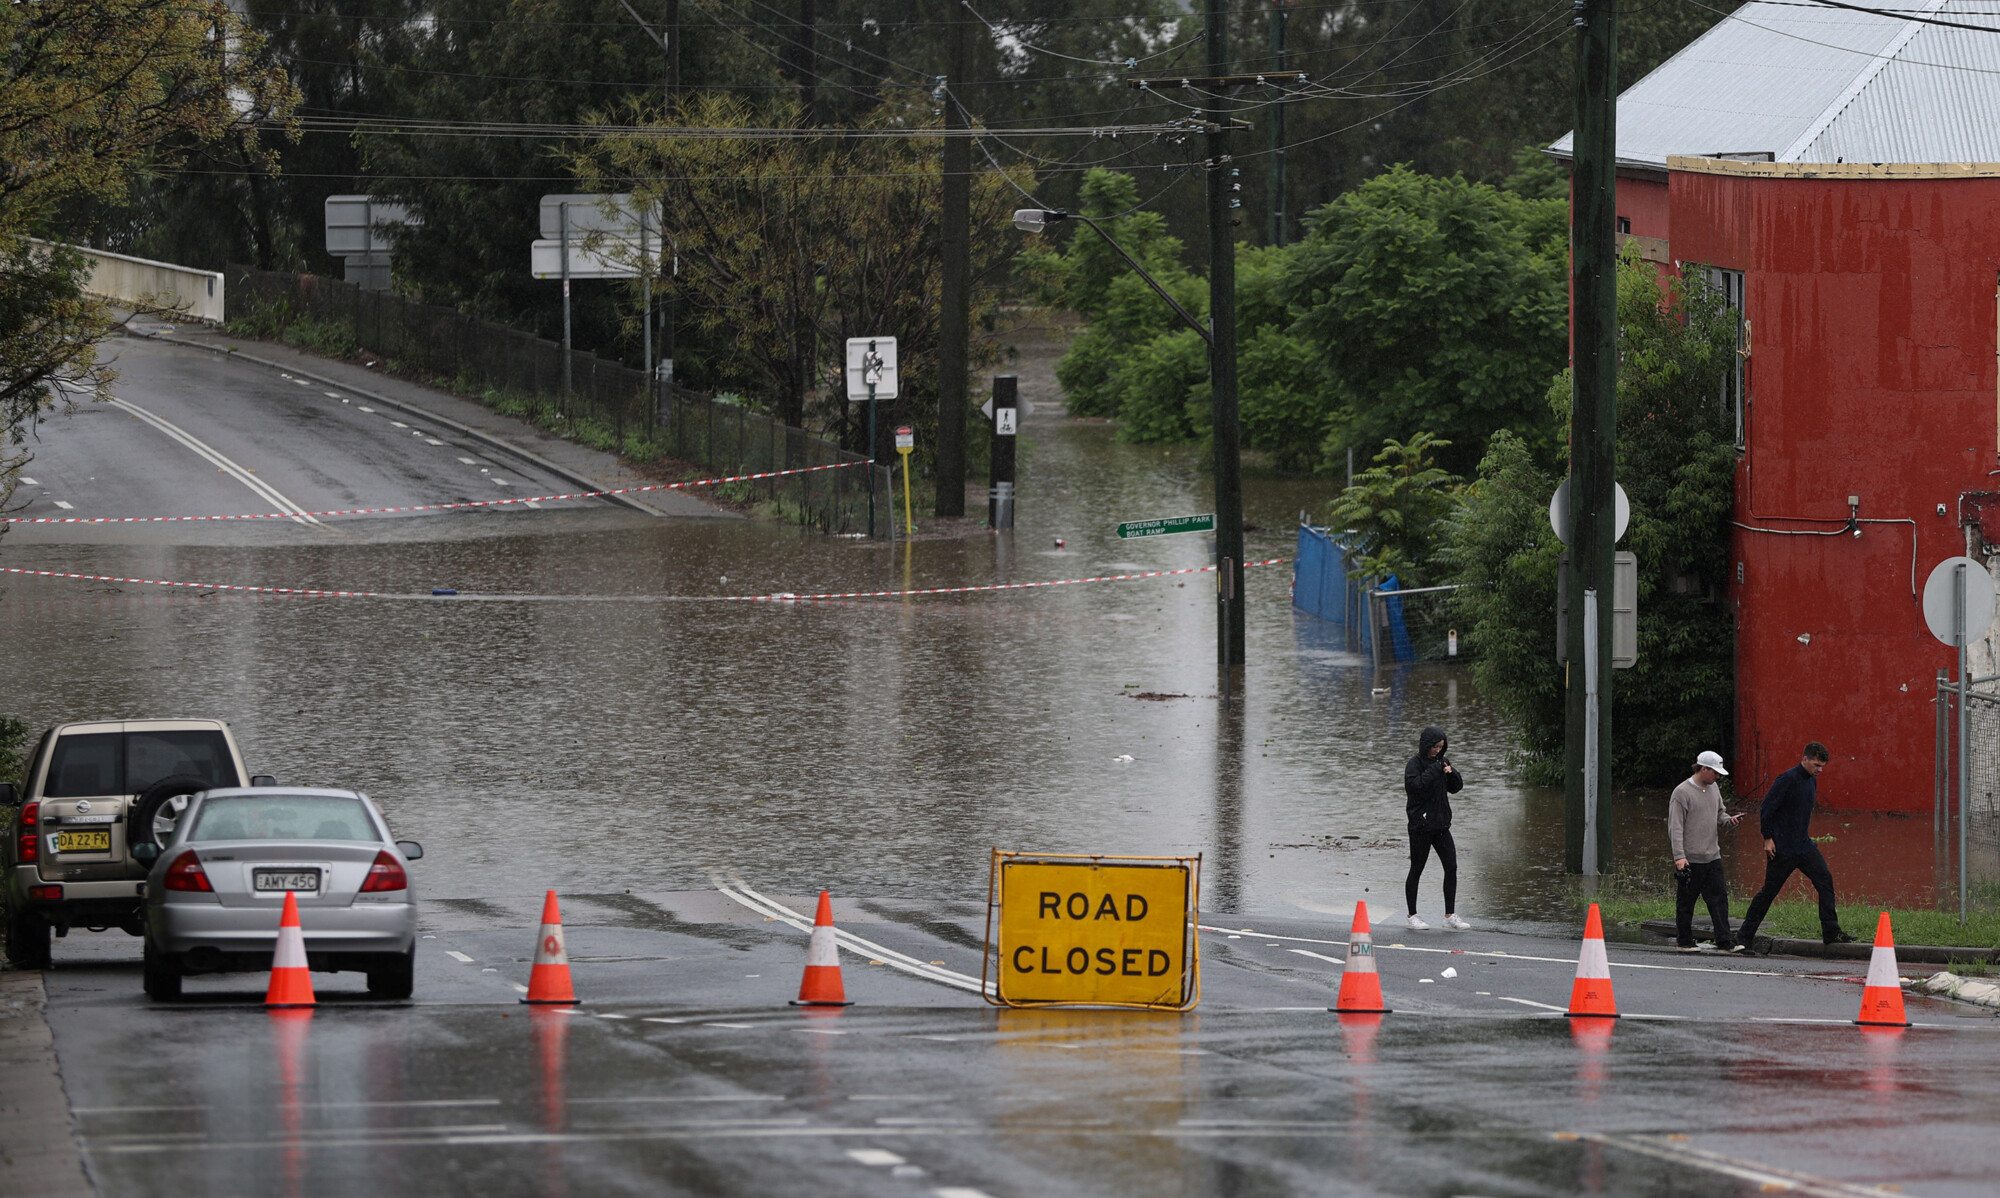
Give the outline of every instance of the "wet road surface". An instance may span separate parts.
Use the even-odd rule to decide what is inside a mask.
[[[1732,1194],[1756,1191],[1760,1167],[1928,1194],[1985,1193],[2000,1022],[1923,999],[1901,1036],[1851,1028],[1859,985],[1799,963],[1724,962],[1614,945],[1615,977],[1628,1012],[1606,1039],[1562,1021],[1576,946],[1561,853],[1560,795],[1519,785],[1507,766],[1508,729],[1456,665],[1375,672],[1287,602],[1287,568],[1251,570],[1248,692],[1227,708],[1216,699],[1210,575],[883,602],[765,603],[718,597],[1018,582],[1203,565],[1198,537],[1119,542],[1116,522],[1209,510],[1198,461],[1039,412],[1024,424],[1020,524],[1015,535],[885,546],[826,538],[764,521],[654,517],[598,506],[369,520],[16,528],[0,543],[7,566],[425,596],[390,600],[283,598],[11,577],[0,600],[8,710],[36,725],[96,716],[198,714],[229,719],[255,772],[369,791],[399,834],[427,844],[415,875],[426,904],[414,1006],[363,1002],[358,977],[319,976],[329,1001],[308,1020],[274,1020],[256,1006],[262,975],[191,982],[188,1003],[152,1008],[139,995],[137,940],[80,931],[57,943],[47,1013],[93,1176],[106,1194],[465,1193],[938,1194]],[[1205,1000],[1194,1015],[990,1011],[972,990],[845,955],[852,1008],[829,1017],[791,1011],[805,937],[719,891],[735,875],[771,896],[833,891],[851,932],[932,968],[976,978],[990,848],[1204,855]],[[120,390],[306,509],[484,497],[482,476],[453,451],[256,367],[128,350]],[[1371,1031],[1326,1015],[1353,901],[1396,916],[1405,861],[1400,770],[1425,723],[1446,725],[1468,788],[1456,798],[1461,909],[1481,930],[1381,950],[1393,1014]],[[261,493],[146,422],[116,409],[45,427],[35,502],[63,514],[127,515],[269,510]],[[516,1003],[543,888],[564,892],[584,1013],[532,1017]],[[1292,517],[1325,501],[1325,483],[1261,483],[1251,494],[1254,556],[1289,556]],[[1659,822],[1620,802],[1621,854],[1660,858]],[[1868,867],[1868,841],[1843,838],[1827,854],[1844,879]],[[217,380],[177,403],[179,371]],[[1434,866],[1421,905],[1440,915]]]
[[[1910,1030],[1856,1029],[1859,981],[1837,969],[1613,947],[1621,1021],[1565,1020],[1575,944],[1514,931],[1380,935],[1378,960],[1392,1015],[1329,1015],[1345,939],[1326,921],[1247,919],[1204,932],[1204,1003],[1193,1015],[989,1009],[974,993],[881,963],[896,953],[977,979],[984,908],[863,900],[835,905],[843,930],[880,947],[843,955],[850,1008],[824,1012],[788,1008],[804,958],[804,932],[712,891],[568,896],[564,915],[582,1008],[563,1012],[520,1007],[537,910],[533,903],[432,903],[413,1006],[370,1003],[347,975],[315,975],[324,1005],[305,1018],[261,1009],[262,975],[192,981],[182,1004],[147,1007],[123,938],[98,938],[49,976],[49,1008],[90,1171],[106,1195],[475,1193],[492,1195],[651,1194],[1464,1194],[1737,1195],[1780,1184],[1806,1194],[1991,1192],[1986,1150],[2000,1070],[2000,1022],[1934,1000],[1912,1000]],[[808,899],[775,898],[803,919]]]

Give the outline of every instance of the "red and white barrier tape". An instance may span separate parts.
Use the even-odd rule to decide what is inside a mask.
[[[866,592],[700,596],[653,595],[629,595],[421,594],[256,586],[98,575],[0,566],[0,572],[26,576],[148,585],[200,590],[319,597],[353,597],[387,599],[415,599],[452,598],[479,601],[517,601],[739,602],[778,603],[921,596],[1047,588],[1098,582],[1124,581],[1213,572],[1215,565],[1171,570],[1030,582]],[[1290,559],[1276,558],[1244,562],[1245,569],[1284,563]]]
[[[0,517],[0,523],[23,524],[88,524],[289,519],[302,517],[352,516],[450,510],[671,490],[763,479],[851,467],[868,463],[860,461],[696,480],[686,482],[629,487],[585,492],[436,504],[289,513],[279,512],[223,515],[118,517]]]

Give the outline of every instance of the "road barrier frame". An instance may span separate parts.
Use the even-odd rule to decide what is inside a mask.
[[[994,846],[990,853],[989,891],[981,975],[982,995],[990,1005],[1011,1008],[1099,1008],[1185,1012],[1195,1008],[1200,1000],[1199,937],[1199,902],[1202,855],[1183,856],[1047,853],[1004,850]],[[1009,997],[1005,981],[1003,919],[1007,868],[1012,865],[1082,866],[1092,868],[1176,870],[1182,872],[1182,907],[1181,966],[1177,996],[1173,1001],[1057,1000]]]

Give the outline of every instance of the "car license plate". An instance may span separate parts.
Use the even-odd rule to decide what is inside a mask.
[[[286,891],[315,892],[319,889],[320,873],[317,869],[255,869],[253,873],[253,889],[260,892],[282,892]]]
[[[80,852],[108,852],[111,847],[111,834],[108,828],[102,830],[62,831],[57,834],[57,851],[61,853]]]

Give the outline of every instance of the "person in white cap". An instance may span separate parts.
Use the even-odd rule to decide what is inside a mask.
[[[1692,930],[1692,918],[1697,895],[1705,902],[1712,921],[1717,949],[1728,953],[1737,949],[1732,941],[1726,878],[1720,852],[1719,828],[1736,826],[1741,817],[1725,811],[1717,779],[1728,774],[1721,756],[1712,750],[1699,753],[1692,776],[1678,785],[1671,796],[1667,820],[1669,841],[1676,873],[1676,927],[1678,948],[1683,952],[1699,952]]]

